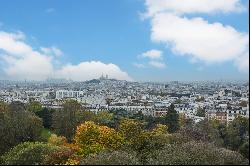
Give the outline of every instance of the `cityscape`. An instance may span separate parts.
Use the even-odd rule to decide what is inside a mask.
[[[102,111],[115,109],[116,110],[124,109],[134,114],[140,112],[144,115],[157,117],[158,116],[163,116],[167,114],[167,108],[173,103],[174,103],[176,110],[179,114],[184,114],[186,118],[192,119],[196,123],[206,118],[215,118],[221,122],[226,124],[232,122],[237,116],[241,116],[249,118],[249,81],[241,82],[210,81],[198,82],[189,82],[189,83],[174,81],[167,83],[148,83],[130,82],[122,80],[110,79],[109,80],[108,75],[102,76],[99,78],[83,82],[76,82],[64,80],[49,80],[42,82],[26,82],[0,81],[0,101],[8,103],[19,101],[23,103],[28,103],[34,101],[40,102],[45,107],[59,109],[57,108],[62,108],[62,104],[69,99],[75,100],[87,109],[96,113]],[[205,116],[197,116],[197,109],[205,109]],[[110,100],[109,104],[106,100]]]
[[[249,165],[249,0],[101,0],[76,0],[72,1],[60,0],[0,0],[0,165],[196,165]]]

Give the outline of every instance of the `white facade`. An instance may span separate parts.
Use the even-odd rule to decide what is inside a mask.
[[[71,98],[79,98],[82,94],[83,96],[83,91],[74,91],[62,90],[58,90],[60,91],[56,91],[56,99]]]

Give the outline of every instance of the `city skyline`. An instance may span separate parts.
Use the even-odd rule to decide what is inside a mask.
[[[25,3],[18,1],[6,1],[2,0],[0,8],[0,80],[45,80],[49,78],[68,79],[76,81],[84,81],[94,79],[107,74],[112,78],[123,80],[144,82],[149,81],[164,82],[176,80],[182,81],[201,80],[249,80],[249,43],[248,0],[217,0],[213,2],[205,0],[201,2],[190,0],[188,4],[183,4],[178,0],[111,0],[103,2],[92,0],[68,2],[61,3],[57,1],[29,1]]]

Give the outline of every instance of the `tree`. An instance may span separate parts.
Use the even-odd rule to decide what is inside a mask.
[[[114,108],[113,110],[109,110],[109,112],[113,114],[113,121],[114,125],[113,123],[113,128],[118,129],[119,127],[120,121],[124,118],[129,118],[134,116],[126,110],[125,109],[121,109],[115,110]]]
[[[196,116],[203,117],[205,117],[205,113],[206,113],[204,108],[199,107],[197,110],[197,112]]]
[[[249,140],[247,141],[240,146],[239,150],[241,154],[245,157],[249,159]]]
[[[144,119],[144,115],[143,115],[142,111],[139,111],[133,115],[133,119],[136,119],[142,121]]]
[[[246,142],[248,141],[249,133],[249,120],[250,119],[239,116],[232,121],[228,126],[226,131],[226,135],[224,141],[225,139],[225,145],[229,148],[236,150]]]
[[[15,147],[1,157],[4,165],[40,165],[45,164],[46,157],[47,158],[54,153],[69,151],[68,149],[56,146],[49,144],[37,142],[27,142],[20,144]],[[48,160],[46,163],[51,165],[51,161],[49,164]],[[60,161],[59,163],[56,164],[60,164]]]
[[[177,132],[173,134],[172,138],[172,142],[178,144],[186,143],[192,141],[199,141],[208,142],[208,137],[205,132],[200,129],[196,127],[185,127],[183,128],[182,128]]]
[[[4,112],[8,110],[8,104],[5,103],[0,101],[0,112]]]
[[[175,104],[181,104],[182,102],[182,100],[181,99],[177,99],[175,102]]]
[[[194,100],[197,102],[201,102],[205,101],[205,99],[202,95],[202,97],[198,97]]]
[[[242,156],[242,155],[237,152],[232,151],[222,148],[218,148],[212,144],[208,143],[198,142],[186,142],[188,143],[180,144],[170,144],[159,150],[154,151],[150,154],[148,155],[146,164],[155,165],[248,165],[249,161]]]
[[[71,141],[75,133],[76,128],[79,123],[81,123],[81,119],[78,119],[82,116],[79,116],[80,112],[82,112],[81,107],[81,106],[77,101],[73,100],[68,100],[63,104],[63,108],[62,110],[58,110],[53,113],[52,120],[52,128],[56,134],[64,136],[70,141]]]
[[[144,126],[142,122],[141,124],[141,122],[137,120],[124,118],[120,122],[119,128],[119,132],[125,137],[127,142],[129,143],[133,143],[137,140],[139,135],[143,132],[143,128]]]
[[[43,108],[39,111],[35,112],[35,114],[43,120],[43,126],[48,129],[50,129],[52,125],[52,115],[55,110],[50,109],[46,108]]]
[[[166,116],[164,118],[164,122],[165,120],[164,124],[168,126],[168,131],[171,133],[176,132],[179,128],[179,116],[175,109],[174,104],[171,104],[169,108],[168,107],[168,112]]]
[[[27,107],[27,110],[31,112],[35,112],[34,113],[38,112],[42,110],[42,104],[41,103],[36,101],[33,101],[29,103]]]
[[[158,149],[169,143],[170,143],[170,136],[167,131],[167,125],[157,124],[155,128],[152,129],[152,131],[148,131],[143,129],[145,125],[141,122],[137,120],[131,119],[123,119],[120,124],[119,128],[119,132],[123,134],[123,135],[126,139],[126,142],[125,149],[130,149],[136,152],[141,155],[141,160],[145,160],[144,155],[155,149]]]
[[[52,134],[48,140],[48,143],[54,145],[59,146],[63,146],[67,144],[67,139],[66,138],[62,136],[58,136],[54,134]]]
[[[158,150],[167,145],[171,143],[172,137],[172,135],[167,132],[168,128],[166,125],[158,124],[157,124],[155,128],[151,131],[146,131],[142,132],[140,136],[138,136],[139,140],[138,141],[133,144],[135,144],[137,148],[135,149],[140,157],[140,161],[144,163],[147,159],[147,155],[151,153],[153,151]]]
[[[96,155],[91,155],[84,159],[80,162],[80,165],[141,165],[141,164],[138,158],[137,158],[135,153],[130,153],[122,151],[105,151],[101,152]]]
[[[0,112],[0,152],[1,154],[9,150],[9,149],[22,142],[29,141],[38,141],[42,138],[40,136],[43,129],[42,122],[42,120],[36,116],[31,112],[26,111],[24,106],[22,103],[18,102],[14,102],[9,105],[8,106],[7,110],[3,112]]]
[[[247,107],[247,106],[249,102],[245,101],[241,101],[239,104],[239,106],[243,107]]]
[[[207,138],[207,141],[213,143],[218,146],[223,146],[224,142],[220,134],[221,133],[220,129],[219,131],[220,123],[218,120],[214,119],[206,119],[202,121],[198,123],[197,123],[195,127],[196,127],[204,133],[206,138]]]
[[[98,112],[96,116],[95,116],[93,120],[94,120],[94,122],[98,123],[98,124],[107,126],[112,127],[113,127],[114,123],[113,118],[113,114],[106,111],[100,111],[102,112]]]
[[[109,107],[113,100],[114,99],[108,98],[105,99],[107,106],[108,104],[108,109],[109,111]]]
[[[179,127],[182,128],[186,126],[186,121],[185,114],[181,113],[179,115]]]
[[[102,126],[96,125],[94,122],[88,121],[78,126],[76,132],[74,139],[74,143],[79,147],[77,154],[82,156],[86,156],[93,153],[97,153],[105,149],[111,149],[115,150],[121,147],[124,143],[124,137],[113,129],[106,126]]]
[[[161,117],[154,117],[150,115],[151,116],[145,116],[144,119],[145,123],[146,121],[145,128],[145,129],[150,130],[156,127],[157,124],[160,123],[159,118],[163,118]]]

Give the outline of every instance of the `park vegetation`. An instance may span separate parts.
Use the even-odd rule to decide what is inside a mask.
[[[190,120],[185,118],[184,114],[178,114],[172,104],[168,109],[168,114],[162,117],[145,116],[140,112],[132,114],[124,110],[104,110],[96,114],[86,109],[80,104],[73,100],[68,100],[63,104],[63,108],[55,110],[43,107],[40,103],[36,102],[25,104],[18,102],[14,102],[10,104],[0,103],[0,165],[149,165],[229,165],[249,165],[249,119],[238,116],[233,122],[228,125],[222,124],[214,119],[210,120],[206,119],[200,122],[195,124]],[[204,117],[204,110],[200,109],[198,114]]]

